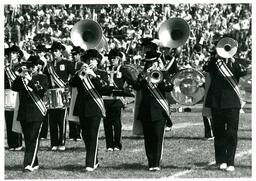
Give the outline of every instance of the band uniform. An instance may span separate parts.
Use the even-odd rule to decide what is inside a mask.
[[[58,42],[54,42],[52,45],[51,50],[54,56],[53,57],[53,61],[47,63],[46,73],[44,74],[48,75],[50,81],[50,85],[49,87],[50,89],[55,88],[63,88],[68,87],[68,80],[69,76],[74,74],[75,72],[72,62],[63,58],[62,53],[65,49],[65,48],[62,44]],[[50,130],[51,148],[54,151],[58,150],[57,149],[61,151],[65,150],[66,132],[66,125],[67,107],[62,107],[64,108],[58,108],[48,109],[49,121]],[[57,74],[52,73],[53,71]]]
[[[21,122],[22,131],[24,135],[25,147],[25,152],[23,165],[26,170],[33,171],[34,168],[38,168],[39,164],[37,154],[39,148],[40,138],[40,133],[43,121],[43,117],[46,113],[46,107],[42,101],[44,94],[48,87],[48,80],[46,75],[36,73],[31,75],[31,80],[27,79],[22,76],[17,77],[13,83],[12,90],[19,92],[19,97],[20,101],[17,120]],[[26,63],[28,68],[29,69],[37,66],[39,61],[39,57],[35,56],[30,56]]]

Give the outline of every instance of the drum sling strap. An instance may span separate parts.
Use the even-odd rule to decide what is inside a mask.
[[[89,93],[100,109],[102,113],[102,114],[105,118],[106,114],[106,111],[104,105],[103,100],[99,94],[96,90],[90,79],[86,77],[87,78],[81,79],[84,87],[87,92],[89,92]]]
[[[157,85],[154,84],[150,82],[147,84],[147,88],[149,89],[151,93],[154,97],[164,110],[166,113],[168,117],[169,120],[170,118],[170,112],[169,108],[168,103],[160,91],[158,90]]]
[[[16,75],[15,74],[8,65],[5,69],[6,71],[6,72],[10,85],[12,85],[12,82],[16,79]]]
[[[65,84],[57,74],[53,67],[53,65],[52,67],[51,65],[47,67],[49,73],[55,84],[56,83],[60,88],[64,88],[65,86]]]
[[[236,93],[239,99],[241,104],[241,108],[243,107],[245,103],[242,99],[240,91],[238,87],[238,82],[234,79],[234,75],[233,74],[227,66],[222,60],[218,59],[216,62],[216,64],[218,68],[219,71],[228,82]]]
[[[38,108],[44,117],[46,114],[47,110],[43,102],[38,95],[35,94],[31,89],[32,88],[29,88],[26,84],[24,79],[22,79],[23,84],[27,92]]]

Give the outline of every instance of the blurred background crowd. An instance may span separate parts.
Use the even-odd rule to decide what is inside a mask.
[[[190,67],[200,69],[209,56],[209,50],[211,47],[211,43],[214,36],[220,36],[229,32],[238,42],[238,51],[236,55],[240,58],[247,60],[247,65],[251,67],[251,46],[252,42],[251,35],[251,28],[252,24],[251,17],[251,4],[215,4],[210,4],[115,4],[63,5],[5,5],[4,11],[5,17],[5,48],[9,47],[16,43],[24,52],[25,59],[38,44],[43,44],[50,48],[53,41],[59,41],[66,46],[66,58],[70,59],[70,51],[73,45],[69,35],[74,24],[82,19],[92,19],[98,22],[101,26],[108,43],[108,49],[101,52],[103,54],[107,54],[112,48],[119,47],[126,56],[126,63],[133,63],[143,58],[140,51],[140,39],[148,37],[158,39],[158,30],[162,22],[169,18],[176,17],[180,17],[187,21],[190,27],[190,35],[186,44],[179,48],[177,52],[178,64],[179,68],[185,68]],[[163,47],[161,51],[165,51]]]

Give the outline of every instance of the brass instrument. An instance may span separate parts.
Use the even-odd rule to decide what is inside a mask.
[[[84,20],[82,20],[76,23],[73,27],[71,31],[71,40],[74,45],[75,46],[79,46],[85,50],[90,49],[95,49],[99,50],[103,49],[108,50],[108,46],[107,41],[103,34],[103,31],[100,25],[95,21],[88,19]]]
[[[142,78],[146,80],[151,83],[156,84],[157,84],[163,81],[163,73],[159,70],[154,69],[152,70],[151,71],[147,73],[143,73],[141,74]]]
[[[86,70],[91,69],[93,69],[92,65],[84,64],[81,68],[79,72],[79,76],[82,78],[86,78],[87,77],[91,78],[91,75],[86,72]]]
[[[157,84],[163,81],[163,73],[159,70],[153,70],[150,72],[148,77],[150,82],[154,84]]]
[[[235,40],[231,38],[227,37],[226,37],[224,38],[223,38],[217,43],[216,50],[219,56],[221,56],[223,58],[229,58],[233,57],[236,53],[238,48],[238,42]]]
[[[163,47],[176,48],[186,43],[187,40],[189,36],[190,30],[188,23],[184,20],[185,19],[174,17],[176,18],[171,18],[163,22],[160,26],[158,33],[159,39]]]

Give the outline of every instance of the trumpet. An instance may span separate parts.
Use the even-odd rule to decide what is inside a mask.
[[[91,78],[93,75],[94,77],[93,72],[94,74],[93,69],[93,65],[89,64],[91,65],[85,64],[81,67],[81,68],[78,75],[82,78],[86,78],[87,77]],[[89,71],[91,72],[88,72]]]
[[[163,73],[159,70],[151,70],[149,73],[141,74],[142,78],[146,80],[151,83],[156,84],[157,84],[163,81]]]
[[[157,84],[163,81],[163,73],[159,70],[153,70],[150,72],[148,77],[150,82],[154,84]]]

